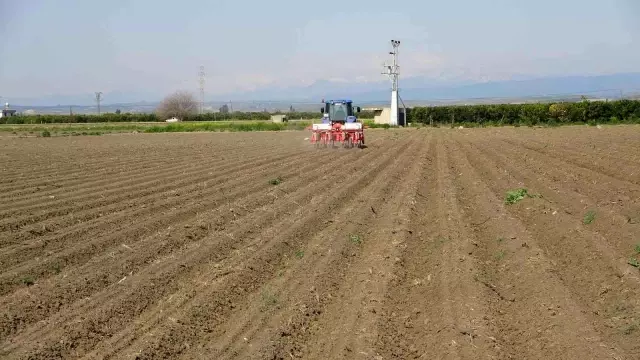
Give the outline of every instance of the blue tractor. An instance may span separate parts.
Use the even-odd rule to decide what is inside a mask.
[[[341,143],[343,147],[364,147],[364,137],[363,124],[359,122],[355,114],[360,112],[360,107],[354,107],[352,100],[343,100],[330,100],[325,102],[321,112],[323,115],[321,124],[312,124],[312,132],[311,143],[317,146],[334,146]]]

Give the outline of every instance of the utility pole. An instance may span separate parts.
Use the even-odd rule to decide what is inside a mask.
[[[387,75],[390,79],[392,83],[391,105],[391,109],[390,120],[389,124],[393,126],[398,126],[398,89],[399,67],[397,59],[398,55],[398,49],[400,45],[400,41],[395,40],[391,40],[392,50],[389,54],[392,55],[392,64],[390,65],[385,64],[384,67],[385,71],[381,74]]]
[[[200,66],[199,75],[200,96],[200,114],[204,114],[204,99],[205,79],[205,70],[204,66]]]
[[[99,116],[100,114],[100,105],[102,98],[102,92],[95,92],[95,95],[97,103],[97,110]]]

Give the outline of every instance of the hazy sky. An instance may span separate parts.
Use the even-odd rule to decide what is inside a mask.
[[[204,64],[209,96],[266,86],[300,86],[322,79],[341,81],[381,81],[381,64],[387,57],[390,39],[401,39],[400,58],[403,76],[422,75],[445,81],[453,80],[504,79],[517,75],[597,74],[640,70],[640,6],[637,0],[519,0],[332,0],[314,1],[292,0],[249,1],[237,0],[106,0],[1,0],[0,96],[33,97],[51,94],[72,94],[117,91],[160,94],[182,89],[197,91],[199,66]]]

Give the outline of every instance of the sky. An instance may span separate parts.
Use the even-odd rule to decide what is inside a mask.
[[[435,82],[485,81],[544,76],[605,74],[640,71],[640,3],[636,0],[347,0],[302,1],[298,0],[249,1],[245,0],[120,0],[98,1],[74,0],[0,0],[0,96],[30,98],[56,94],[91,94],[95,91],[129,93],[141,97],[154,97],[180,90],[198,92],[198,67],[205,66],[207,99],[211,99],[229,94],[267,88],[279,89],[306,86],[320,80],[340,82],[377,82],[382,80],[382,62],[389,60],[390,39],[400,40],[401,77],[420,76]]]

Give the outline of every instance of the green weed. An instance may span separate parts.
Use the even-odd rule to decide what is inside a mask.
[[[51,137],[51,133],[47,130],[43,130],[45,131],[42,131],[41,136],[44,137]]]
[[[634,250],[636,254],[640,254],[640,244],[636,244]]]
[[[510,205],[514,204],[522,200],[526,197],[534,197],[537,195],[532,195],[528,193],[528,190],[524,188],[522,188],[513,190],[507,192],[505,199],[505,204]]]
[[[357,245],[358,245],[362,244],[363,240],[361,236],[356,234],[353,234],[349,235],[349,240],[353,243]]]
[[[503,250],[499,250],[501,251],[498,251],[495,255],[496,260],[501,260],[506,256],[506,252]]]
[[[278,299],[277,295],[267,290],[266,290],[262,292],[262,300],[265,306],[272,306],[277,304],[279,300]]]
[[[301,259],[304,257],[304,251],[300,250],[298,250],[297,252],[296,250],[295,256],[296,258]]]
[[[636,268],[640,268],[640,261],[638,261],[635,257],[634,259],[633,257],[628,260],[628,264]]]
[[[26,276],[21,279],[21,283],[22,283],[27,286],[31,286],[35,284],[35,279],[31,276]]]
[[[583,224],[587,225],[593,223],[596,217],[596,215],[595,211],[591,210],[584,215],[583,220]]]
[[[274,185],[274,186],[277,185],[281,184],[283,180],[281,177],[279,177],[269,180],[269,184]]]

